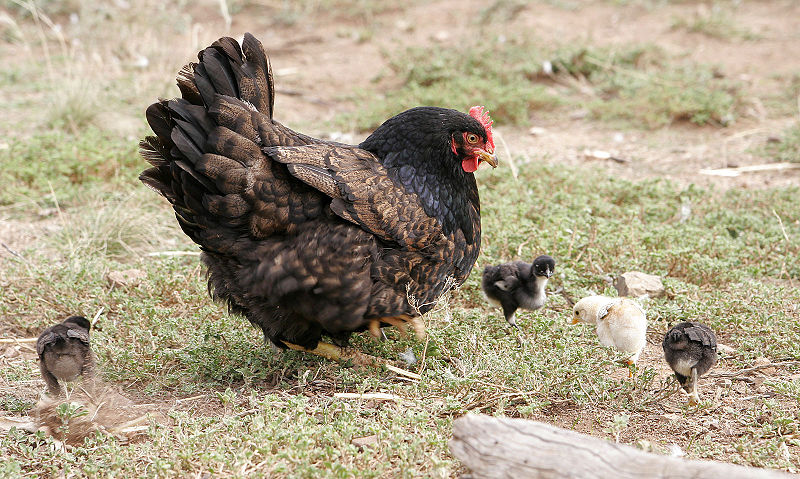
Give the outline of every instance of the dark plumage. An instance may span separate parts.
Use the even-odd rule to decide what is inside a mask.
[[[676,377],[684,390],[690,394],[690,403],[697,403],[699,399],[697,388],[697,382],[698,378],[708,372],[717,362],[717,346],[715,334],[710,328],[703,324],[695,322],[682,322],[671,328],[666,334],[662,344],[666,361],[675,373]]]
[[[89,338],[90,324],[88,320],[81,316],[73,316],[68,318],[63,322],[45,329],[38,338],[36,347],[42,376],[47,384],[50,394],[55,395],[61,395],[63,391],[58,380],[66,382],[74,380],[81,376],[89,377],[93,375],[94,369],[94,360],[91,352]]]
[[[545,254],[536,258],[533,263],[527,263],[520,261],[485,267],[482,279],[482,288],[489,302],[497,306],[502,307],[505,318],[510,325],[517,327],[515,313],[518,308],[533,310],[541,308],[544,304],[546,299],[545,286],[555,269],[555,262],[553,258]]]
[[[320,140],[295,132],[272,119],[274,91],[269,61],[259,41],[247,33],[241,46],[232,38],[222,38],[198,54],[199,63],[186,65],[177,76],[182,99],[162,100],[147,108],[147,119],[155,135],[141,141],[141,154],[152,165],[139,179],[168,199],[184,232],[202,249],[212,295],[261,329],[272,343],[283,348],[287,342],[313,350],[323,334],[344,342],[353,331],[368,329],[375,334],[383,324],[422,326],[414,318],[430,309],[452,276],[459,285],[468,277],[480,248],[480,206],[474,171],[482,160],[496,166],[489,116],[476,107],[467,114],[443,108],[423,107],[408,110],[388,120],[357,147]]]

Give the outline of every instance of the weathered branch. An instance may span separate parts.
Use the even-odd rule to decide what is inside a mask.
[[[474,478],[514,478],[559,479],[563,478],[598,479],[616,478],[621,479],[709,479],[713,478],[738,479],[783,479],[795,476],[772,470],[752,468],[711,461],[684,460],[640,451],[632,447],[615,443],[535,421],[474,415],[467,415],[455,421],[450,446],[453,453],[471,472]]]

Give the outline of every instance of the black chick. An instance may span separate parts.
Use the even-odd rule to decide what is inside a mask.
[[[674,326],[666,333],[662,345],[666,361],[675,373],[676,377],[683,388],[689,395],[689,404],[693,405],[700,401],[697,389],[697,379],[710,370],[717,363],[717,346],[715,334],[710,328],[703,324],[695,322],[683,322]]]
[[[502,307],[505,318],[510,325],[519,329],[515,317],[515,313],[518,308],[533,310],[541,308],[544,304],[546,299],[545,286],[555,269],[555,262],[553,258],[545,254],[536,258],[532,264],[518,261],[485,267],[482,279],[482,288],[488,301],[494,305]]]
[[[94,362],[90,347],[89,332],[91,325],[87,319],[81,316],[71,316],[62,323],[52,326],[43,331],[37,341],[37,351],[41,374],[47,385],[51,395],[62,395],[62,388],[58,381],[71,381],[81,376],[92,377],[94,368]]]

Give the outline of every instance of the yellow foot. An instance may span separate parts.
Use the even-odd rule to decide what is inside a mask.
[[[345,362],[350,360],[354,365],[361,366],[382,366],[400,375],[419,380],[420,376],[412,372],[393,366],[389,361],[354,350],[337,346],[333,344],[323,342],[319,342],[316,348],[312,349],[308,349],[298,345],[284,341],[282,341],[287,347],[294,350],[306,352],[323,357],[327,359]]]
[[[410,325],[414,332],[416,337],[421,340],[426,338],[427,336],[424,324],[420,317],[415,317],[413,318],[407,315],[400,315],[402,316],[390,317],[385,317],[371,320],[369,324],[369,330],[371,335],[376,338],[380,338],[380,323],[388,324],[399,329],[403,335],[407,334],[408,325]]]
[[[295,344],[284,341],[283,342],[287,347],[294,350],[307,352],[316,355],[332,360],[341,361],[352,361],[353,364],[361,366],[367,366],[382,365],[386,363],[386,360],[353,350],[343,348],[329,343],[319,342],[316,348],[312,349],[308,349]]]
[[[626,363],[629,373],[629,379],[634,377],[634,371],[636,368],[635,364],[632,360],[628,359],[629,360],[625,360],[625,365]]]

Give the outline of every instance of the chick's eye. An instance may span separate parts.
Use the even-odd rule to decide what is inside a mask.
[[[473,144],[477,143],[478,141],[478,137],[476,134],[468,133],[466,137],[468,143]]]

